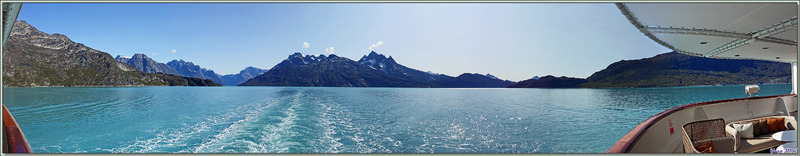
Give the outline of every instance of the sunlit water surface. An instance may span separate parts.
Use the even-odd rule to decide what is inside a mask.
[[[639,123],[651,116],[675,106],[705,101],[745,97],[743,86],[711,86],[705,87],[591,89],[440,89],[418,88],[244,87],[132,87],[110,88],[3,88],[3,101],[17,120],[35,152],[40,153],[314,153],[602,153]],[[761,96],[788,94],[792,88],[789,84],[761,85]]]

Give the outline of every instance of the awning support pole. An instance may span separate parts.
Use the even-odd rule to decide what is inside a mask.
[[[797,94],[797,89],[799,84],[798,83],[798,69],[797,62],[793,62],[791,63],[792,69],[791,68],[792,72],[792,89],[791,94]]]

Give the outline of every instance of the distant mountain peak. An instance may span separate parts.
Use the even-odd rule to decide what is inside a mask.
[[[244,69],[245,70],[250,70],[255,69],[259,69],[261,68],[257,68],[252,66],[249,66]]]
[[[488,73],[484,76],[488,76],[487,77],[500,80],[500,79],[495,76],[490,74],[491,73]]]
[[[320,62],[329,61],[336,61],[340,59],[341,58],[334,54],[331,54],[327,56],[323,54],[315,55],[306,55],[299,52],[296,52],[291,55],[290,55],[283,61],[277,65],[272,68],[285,66],[300,65],[305,65],[312,64]]]
[[[149,73],[160,73],[178,75],[180,74],[174,69],[166,65],[167,64],[160,63],[148,57],[144,54],[140,53],[136,53],[131,57],[127,57],[119,55],[114,59],[120,62],[125,63],[132,66],[141,71]]]
[[[224,85],[229,86],[233,86],[238,85],[252,78],[264,73],[268,71],[269,70],[257,68],[252,66],[248,66],[237,74],[232,74],[224,75],[220,77],[223,82]]]
[[[288,57],[305,57],[305,55],[299,52],[296,52],[291,55]]]
[[[205,79],[209,79],[220,84],[224,84],[220,77],[221,76],[213,71],[214,70],[204,68],[191,62],[182,60],[183,59],[178,59],[180,60],[173,60],[167,63],[166,65],[172,68],[177,71],[180,75],[190,77]]]
[[[119,55],[118,55],[114,58],[122,58],[127,59],[131,59],[132,57],[125,56]]]
[[[137,53],[133,55],[132,58],[150,58],[144,54],[140,53]]]
[[[397,63],[392,60],[388,62],[387,61],[388,59],[384,56],[386,55],[376,53],[375,51],[371,51],[368,55],[363,56],[358,62],[369,66],[378,70],[379,70],[383,71],[385,66],[387,66],[387,63]]]
[[[36,46],[51,49],[66,49],[71,52],[87,50],[90,48],[82,44],[74,42],[65,35],[57,33],[49,34],[41,31],[24,21],[16,21],[16,22],[9,36],[16,36]],[[100,52],[95,50],[89,50],[92,52]]]
[[[115,57],[115,61],[116,60],[123,63],[127,64],[127,62],[131,59],[133,58],[131,57],[124,56],[120,55],[118,55]]]
[[[432,74],[414,69],[407,67],[396,62],[392,56],[386,57],[386,55],[380,54],[372,50],[368,55],[365,55],[357,62],[366,65],[371,68],[391,75],[408,78],[424,81],[431,81],[448,76],[439,74]]]
[[[12,29],[11,35],[28,35],[32,33],[39,33],[48,34],[38,30],[38,29],[32,26],[25,21],[23,20],[19,21],[17,21]]]

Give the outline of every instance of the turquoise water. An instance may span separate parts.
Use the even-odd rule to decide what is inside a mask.
[[[4,88],[3,101],[18,121],[35,152],[40,153],[245,153],[602,153],[643,120],[662,111],[680,105],[705,101],[745,97],[743,86],[712,86],[706,87],[591,89],[441,89],[419,88],[243,87],[134,87],[112,88]],[[788,94],[792,87],[787,84],[761,85],[761,96]]]

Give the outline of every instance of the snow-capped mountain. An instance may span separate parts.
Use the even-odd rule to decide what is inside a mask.
[[[427,82],[446,77],[449,76],[438,74],[434,74],[427,72],[422,71],[407,67],[398,63],[390,55],[388,58],[384,55],[371,51],[368,55],[364,55],[358,62],[362,64],[366,65],[372,68],[394,76],[403,77],[417,80]]]
[[[241,83],[240,86],[316,86],[339,87],[425,87],[430,85],[415,80],[393,76],[377,70],[369,66],[365,65],[344,57],[339,57],[333,54],[328,56],[322,55],[306,55],[299,53],[294,53],[280,63],[276,65],[268,71],[260,75]]]
[[[393,58],[372,51],[367,55],[365,55],[357,62],[344,57],[319,55],[306,55],[299,53],[294,53],[280,63],[276,65],[268,71],[262,74],[244,82],[239,86],[319,86],[342,87],[432,87],[477,88],[494,88],[505,87],[514,82],[487,77],[486,75],[465,73],[457,77],[453,77],[446,75],[429,72],[424,72],[398,64]]]
[[[333,61],[338,60],[335,58],[339,58],[337,55],[333,54],[326,56],[322,54],[316,55],[307,55],[297,52],[289,56],[280,63],[273,67],[274,68],[279,67],[283,67],[295,65],[305,65],[312,64],[324,61]]]

